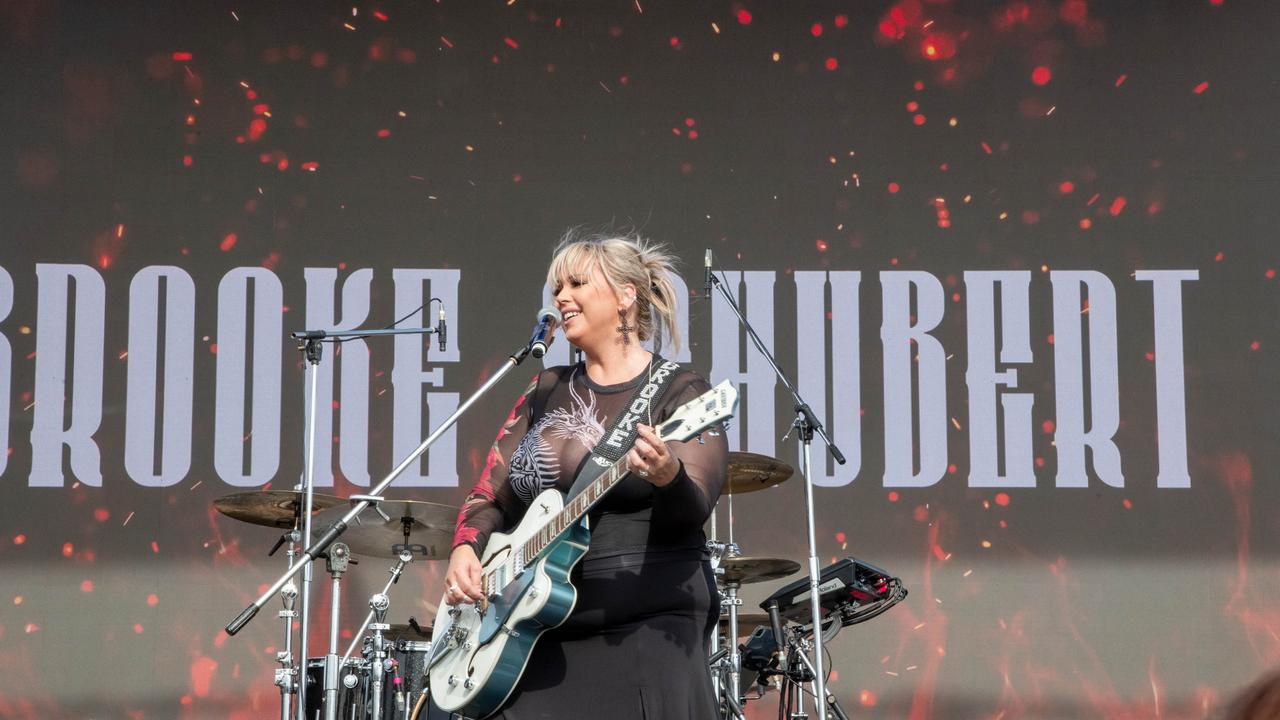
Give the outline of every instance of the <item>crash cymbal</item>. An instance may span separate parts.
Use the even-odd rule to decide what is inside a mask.
[[[301,516],[300,508],[305,501],[304,493],[294,491],[247,491],[224,496],[215,500],[213,505],[221,513],[235,519],[253,524],[276,528],[287,529],[294,527],[295,517]],[[324,510],[344,504],[344,499],[335,496],[318,493],[313,493],[312,507],[314,515]]]
[[[794,472],[793,468],[780,460],[763,455],[747,452],[730,452],[729,457],[727,480],[723,493],[728,494],[741,494],[760,490],[780,484],[792,476]]]
[[[354,518],[338,540],[347,544],[355,555],[391,558],[397,557],[402,549],[408,549],[416,559],[447,559],[451,549],[459,507],[413,500],[389,500],[367,508]],[[343,511],[335,509],[325,515],[336,519]]]
[[[721,560],[715,572],[720,582],[734,582],[745,584],[781,578],[797,572],[801,566],[796,562],[779,558],[740,556],[731,556]]]
[[[768,613],[758,612],[738,612],[738,628],[740,637],[746,637],[752,633],[756,626],[769,624],[770,621]],[[722,614],[719,619],[718,624],[718,631],[721,633],[728,633],[729,629],[729,616]]]
[[[411,618],[410,622],[406,624],[392,623],[388,630],[384,632],[384,636],[393,640],[414,640],[429,641],[432,637],[433,628],[431,624],[423,625],[419,624]]]

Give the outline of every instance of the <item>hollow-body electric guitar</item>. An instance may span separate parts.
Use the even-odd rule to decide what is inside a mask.
[[[431,697],[440,708],[482,718],[498,710],[516,687],[533,647],[543,632],[563,624],[575,606],[577,593],[569,578],[572,570],[588,549],[590,534],[585,524],[586,513],[628,474],[625,454],[566,504],[561,491],[551,488],[535,497],[518,526],[509,533],[492,533],[482,556],[484,602],[448,606],[442,599],[434,626],[434,638],[428,663]],[[664,442],[688,440],[734,415],[738,400],[737,391],[726,381],[681,407],[655,429]],[[602,465],[608,461],[592,455]]]

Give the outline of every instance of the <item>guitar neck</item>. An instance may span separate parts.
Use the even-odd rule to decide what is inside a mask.
[[[581,519],[607,493],[620,482],[627,473],[625,456],[613,464],[577,495],[569,501],[566,507],[525,543],[522,547],[526,561],[535,557],[563,532]]]

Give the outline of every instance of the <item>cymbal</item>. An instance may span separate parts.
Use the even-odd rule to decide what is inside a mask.
[[[283,529],[288,529],[294,527],[295,517],[301,517],[300,509],[305,501],[304,493],[296,491],[248,491],[227,495],[217,499],[212,503],[218,511],[234,519],[253,524]],[[313,515],[330,508],[344,504],[344,499],[335,496],[319,493],[313,493],[312,505]]]
[[[760,490],[780,484],[792,476],[795,470],[786,463],[768,456],[747,452],[730,452],[729,457],[727,482],[723,491],[726,494],[741,494]]]
[[[756,626],[769,624],[770,620],[768,613],[758,612],[738,612],[738,628],[740,637],[745,637],[751,634]],[[727,614],[722,614],[719,619],[718,624],[718,631],[722,633],[729,633],[729,618]]]
[[[734,582],[745,584],[782,578],[797,572],[801,567],[799,563],[779,558],[740,556],[731,556],[721,560],[716,571],[719,581],[723,583]]]
[[[346,543],[354,554],[375,557],[396,558],[401,550],[408,549],[416,559],[448,559],[451,549],[459,507],[421,501],[405,500],[387,500],[374,507],[368,507],[353,519],[338,541]],[[333,515],[340,512],[336,509],[327,514]]]

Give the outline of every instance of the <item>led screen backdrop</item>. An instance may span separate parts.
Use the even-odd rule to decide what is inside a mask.
[[[529,335],[552,245],[570,227],[631,230],[668,243],[683,261],[680,360],[744,393],[732,446],[798,463],[790,403],[721,300],[702,297],[702,252],[708,247],[749,317],[850,458],[840,467],[814,447],[819,559],[857,556],[901,576],[911,596],[884,616],[845,630],[830,647],[831,686],[854,716],[886,718],[1210,717],[1244,684],[1280,660],[1277,549],[1277,228],[1275,46],[1280,17],[1267,2],[656,2],[106,3],[22,1],[0,7],[4,166],[0,171],[0,361],[0,716],[18,718],[258,718],[276,713],[275,656],[283,641],[274,603],[234,639],[221,628],[285,568],[266,554],[279,534],[217,514],[211,502],[234,491],[291,488],[303,471],[305,374],[289,330],[435,322],[414,311],[432,296],[445,302],[451,336],[444,352],[415,338],[379,339],[327,348],[319,373],[319,488],[345,498],[377,482]],[[459,504],[515,396],[538,367],[527,361],[396,482],[393,497]],[[734,500],[733,533],[745,554],[806,559],[804,484],[794,481]],[[392,591],[392,622],[431,617],[444,565],[423,557]],[[349,633],[391,562],[367,556],[350,574],[342,604]],[[748,704],[751,718],[775,717],[776,695]],[[781,583],[748,586],[748,608]],[[310,655],[323,655],[326,635],[317,619]],[[327,588],[315,589],[316,619],[328,612]],[[730,519],[722,502],[716,530],[726,538]]]

